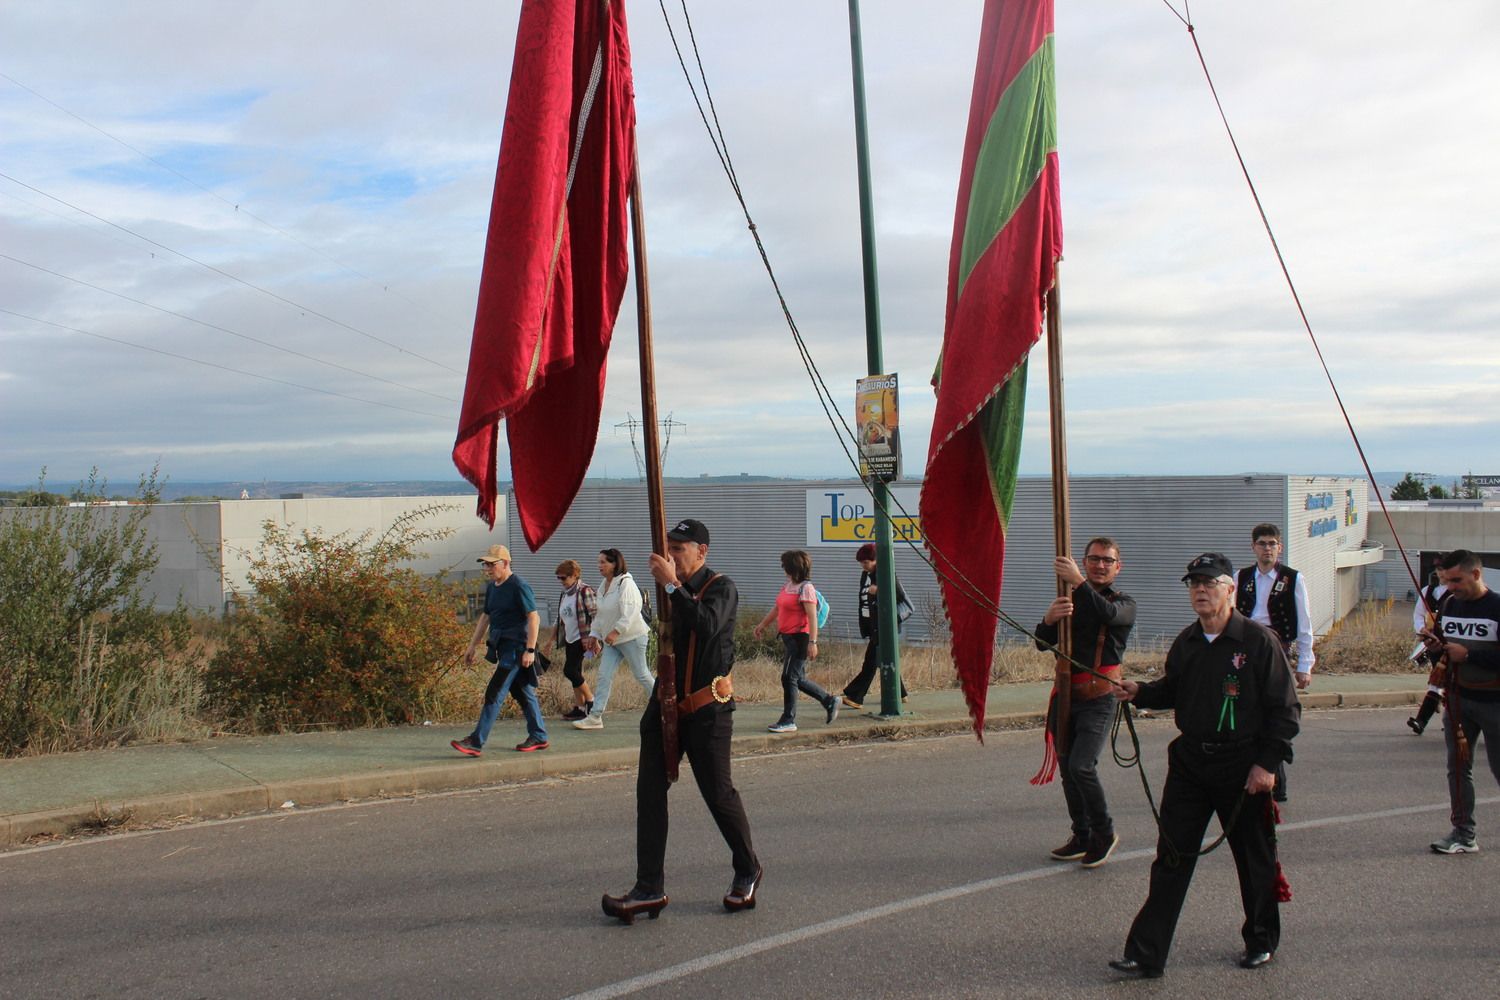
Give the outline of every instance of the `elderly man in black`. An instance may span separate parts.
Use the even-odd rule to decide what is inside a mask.
[[[1112,684],[1093,673],[1072,671],[1066,732],[1057,733],[1059,770],[1073,834],[1065,844],[1049,852],[1055,861],[1080,861],[1083,868],[1095,868],[1104,864],[1119,842],[1096,767],[1117,711]],[[1070,595],[1055,598],[1036,631],[1038,649],[1048,650],[1057,646],[1062,620],[1071,620],[1072,657],[1110,679],[1120,680],[1123,651],[1137,614],[1135,600],[1112,586],[1123,566],[1117,544],[1108,537],[1092,538],[1085,548],[1083,572],[1069,556],[1054,559],[1055,575],[1073,587]],[[1056,733],[1056,717],[1049,721]]]
[[[1207,552],[1190,562],[1184,579],[1198,621],[1180,633],[1169,650],[1162,680],[1144,684],[1124,680],[1116,696],[1146,708],[1173,709],[1180,736],[1169,746],[1169,768],[1162,796],[1158,850],[1151,869],[1148,897],[1129,931],[1123,959],[1109,962],[1118,971],[1152,979],[1161,975],[1210,816],[1216,813],[1226,828],[1238,875],[1244,912],[1242,968],[1258,968],[1272,960],[1280,930],[1270,798],[1277,764],[1291,758],[1291,742],[1298,731],[1300,708],[1283,644],[1275,634],[1240,614],[1234,607],[1234,571],[1226,556]]]
[[[748,818],[729,771],[734,706],[730,676],[734,663],[734,635],[738,606],[737,589],[733,581],[706,567],[710,532],[700,521],[685,518],[667,533],[669,559],[653,553],[650,558],[651,575],[663,586],[670,602],[678,703],[666,709],[678,712],[679,753],[687,756],[700,792],[731,851],[735,877],[722,905],[731,912],[755,907],[763,872],[752,846]],[[669,901],[664,891],[664,866],[668,824],[668,787],[658,685],[640,723],[641,743],[637,790],[637,874],[635,886],[623,896],[604,895],[603,912],[629,922],[642,913],[656,918]]]

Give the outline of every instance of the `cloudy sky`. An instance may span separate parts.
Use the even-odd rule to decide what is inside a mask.
[[[121,483],[158,463],[173,480],[456,478],[451,459],[519,5],[491,0],[116,3],[7,0],[0,20],[0,482],[76,479],[94,465]],[[1191,5],[1199,39],[1324,351],[1376,469],[1497,473],[1500,423],[1500,193],[1494,166],[1500,133],[1500,8],[1490,0],[1451,0],[1437,25],[1393,0],[1199,2]],[[1057,47],[1065,244],[1062,285],[1071,464],[1077,474],[1353,471],[1358,463],[1245,188],[1185,29],[1160,0],[1059,3]],[[846,472],[687,91],[656,4],[635,2],[630,8],[662,412],[676,419],[667,462],[669,474],[837,475]],[[827,381],[847,402],[865,363],[846,4],[837,0],[694,4],[694,26],[741,182],[796,316]],[[886,365],[902,377],[907,472],[921,471],[933,407],[927,384],[941,336],[946,258],[981,3],[866,0],[863,7]],[[594,475],[634,475],[630,437],[613,426],[640,412],[630,293],[617,335]],[[1041,353],[1034,371],[1022,472],[1047,470]]]

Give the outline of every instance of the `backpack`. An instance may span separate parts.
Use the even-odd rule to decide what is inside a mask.
[[[815,590],[817,598],[817,612],[816,616],[818,629],[822,629],[826,622],[829,616],[831,608],[828,602],[820,590]]]
[[[649,590],[638,588],[642,600],[641,615],[644,622],[648,627],[654,625],[654,612]],[[625,573],[623,577],[629,577],[633,580],[629,573]]]

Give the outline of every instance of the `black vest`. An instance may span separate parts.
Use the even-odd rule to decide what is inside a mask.
[[[1267,603],[1267,611],[1272,629],[1288,646],[1296,641],[1298,632],[1295,594],[1296,570],[1280,564],[1275,567],[1276,579]],[[1256,605],[1256,566],[1253,564],[1240,570],[1238,576],[1236,607],[1239,612],[1248,618],[1252,615]]]

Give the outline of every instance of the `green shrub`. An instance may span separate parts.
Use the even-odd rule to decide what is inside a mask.
[[[458,621],[459,599],[455,589],[398,565],[418,555],[419,544],[447,536],[449,529],[422,529],[419,523],[439,510],[435,506],[406,514],[381,536],[305,532],[295,535],[268,520],[249,574],[253,590],[230,621],[227,642],[209,665],[208,690],[211,703],[235,726],[252,730],[319,725],[346,727],[415,721],[463,650],[468,631]]]
[[[124,507],[66,506],[49,502],[8,510],[0,521],[0,752],[5,755],[106,745],[134,738],[146,717],[159,721],[167,701],[196,698],[197,687],[186,654],[192,637],[184,608],[162,615],[147,605],[143,589],[159,559],[145,522],[159,496],[155,470],[140,479],[133,504]],[[95,471],[74,496],[84,501],[101,499],[106,487]],[[176,705],[177,715],[196,716],[198,704]],[[47,497],[44,471],[33,497]]]

